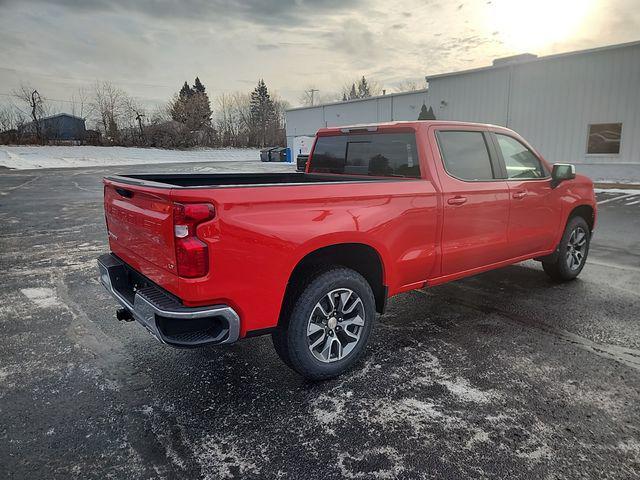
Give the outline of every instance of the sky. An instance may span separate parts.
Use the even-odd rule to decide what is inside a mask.
[[[527,52],[543,55],[640,40],[640,10],[637,0],[415,0],[402,1],[369,0],[0,0],[0,104],[11,99],[10,95],[22,82],[32,85],[60,111],[69,111],[69,101],[78,88],[94,85],[97,80],[107,80],[123,89],[146,106],[165,104],[187,79],[191,84],[197,74],[211,96],[232,91],[250,91],[262,77],[270,89],[295,106],[307,88],[315,87],[321,99],[328,99],[355,78],[364,75],[390,92],[397,90],[403,80],[412,80],[423,86],[423,76],[490,65],[494,58]]]

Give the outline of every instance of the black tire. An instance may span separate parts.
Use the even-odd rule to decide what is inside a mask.
[[[589,249],[591,234],[588,224],[582,216],[576,216],[569,219],[561,240],[555,253],[542,261],[542,265],[545,272],[553,279],[560,282],[570,281],[575,279],[583,269],[586,262]],[[576,239],[580,234],[584,234],[584,244],[580,252],[582,255],[578,265],[577,261],[574,256],[573,266],[569,266],[572,245]],[[575,252],[575,244],[573,247]]]
[[[283,325],[272,334],[272,339],[275,350],[285,364],[309,380],[325,380],[339,375],[352,367],[359,359],[365,350],[375,317],[375,300],[370,284],[358,273],[345,267],[335,267],[317,272],[309,278],[292,300],[288,317],[282,319]],[[343,358],[338,359],[338,353],[333,354],[336,358],[322,362],[310,349],[310,342],[307,334],[311,316],[318,313],[317,304],[327,297],[331,291],[351,290],[361,301],[360,310],[364,319],[364,325],[351,327],[358,330],[359,338]],[[339,334],[340,324],[334,330],[327,328],[326,340],[330,339],[329,335],[342,338],[345,333]],[[332,355],[332,350],[339,350],[330,346],[329,359]],[[343,351],[341,342],[339,352]],[[322,330],[318,335],[323,335]],[[348,330],[352,333],[356,330]]]

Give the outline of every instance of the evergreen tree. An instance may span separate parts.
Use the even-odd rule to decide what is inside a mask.
[[[203,84],[201,82],[198,76],[197,78],[196,76],[195,81],[193,87],[193,91],[197,93],[205,93],[205,88]]]
[[[419,115],[418,120],[427,120],[428,112],[428,108],[427,110],[426,104],[423,103]]]
[[[435,120],[436,118],[432,107],[427,108],[425,104],[423,103],[418,119],[419,120]]]
[[[263,79],[261,79],[256,87],[251,94],[250,111],[250,115],[251,129],[258,142],[259,146],[265,147],[269,131],[273,129],[276,122],[276,114],[274,104],[269,94],[268,89]]]
[[[351,89],[349,93],[348,98],[350,100],[358,99],[359,97],[357,92],[355,83],[353,83]]]
[[[371,96],[369,85],[364,76],[363,75],[361,79],[358,83],[357,99],[358,98],[367,98]]]
[[[191,88],[186,81],[175,98],[171,107],[171,115],[172,119],[181,123],[185,124],[190,131],[201,130],[206,127],[210,126],[212,112],[208,96],[205,92],[205,88],[197,76],[193,88]]]
[[[181,99],[185,99],[191,96],[194,92],[189,86],[187,82],[185,80],[184,84],[179,93],[179,95]]]

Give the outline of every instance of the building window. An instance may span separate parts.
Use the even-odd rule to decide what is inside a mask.
[[[620,147],[622,128],[622,123],[602,123],[600,124],[589,124],[588,137],[587,154],[620,154]]]

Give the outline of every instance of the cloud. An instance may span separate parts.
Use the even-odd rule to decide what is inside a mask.
[[[38,3],[61,7],[76,12],[117,13],[121,14],[133,12],[156,18],[195,20],[211,22],[225,22],[231,19],[240,19],[265,23],[277,23],[295,20],[304,22],[311,19],[314,15],[335,12],[356,7],[362,0],[134,0],[7,0],[5,4],[18,3]]]
[[[422,78],[426,75],[488,65],[495,58],[517,53],[501,40],[500,32],[486,20],[495,7],[485,1],[403,0],[400,6],[379,0],[0,0],[0,64],[13,70],[0,70],[0,93],[10,92],[22,81],[34,83],[50,98],[67,98],[79,85],[92,85],[97,80],[109,80],[140,99],[169,99],[185,80],[192,82],[197,74],[212,95],[235,90],[249,91],[261,77],[285,98],[295,102],[306,87],[313,83],[323,96],[339,90],[344,83],[363,74],[387,87],[408,78]],[[533,53],[544,54],[635,40],[640,29],[640,11],[635,6],[638,0],[608,0],[608,4],[599,7],[586,28],[566,42]]]

